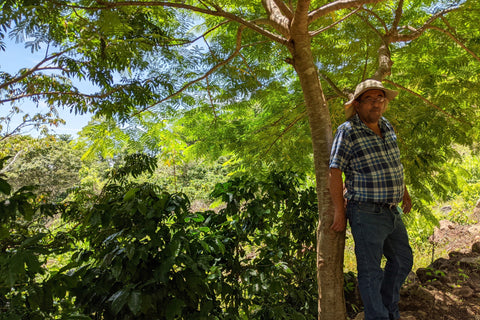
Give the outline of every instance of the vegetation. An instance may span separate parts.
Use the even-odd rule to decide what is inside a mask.
[[[0,179],[1,202],[0,262],[6,273],[0,278],[2,291],[1,319],[177,319],[211,319],[316,319],[318,315],[315,264],[316,193],[303,177],[291,172],[267,173],[257,172],[253,175],[238,174],[217,184],[207,200],[211,208],[194,209],[186,193],[167,191],[168,187],[152,182],[168,175],[160,170],[158,158],[135,153],[119,160],[103,175],[100,192],[85,193],[88,184],[70,190],[68,198],[56,203],[39,196],[38,189],[23,187],[16,191],[2,175]],[[407,222],[418,266],[429,265],[432,251],[426,239],[436,225],[411,217]],[[355,280],[352,243],[347,239],[344,294],[351,296]],[[467,189],[451,199],[463,202],[467,195],[480,194]],[[474,156],[468,155],[462,165],[480,167]],[[361,305],[346,305],[352,314],[360,311]],[[202,177],[191,176],[190,183],[202,182]],[[3,158],[1,171],[12,158]],[[208,167],[200,165],[196,170],[208,171]],[[464,217],[452,212],[450,218]],[[444,218],[433,211],[434,219]]]
[[[413,0],[282,1],[278,0],[253,1],[166,1],[160,2],[7,0],[0,2],[0,49],[6,50],[5,36],[17,38],[35,52],[42,52],[42,60],[13,73],[0,71],[0,104],[8,116],[0,117],[2,153],[12,156],[3,162],[5,206],[15,203],[15,195],[32,209],[13,209],[4,230],[11,230],[15,219],[25,219],[28,231],[36,218],[30,213],[44,210],[47,217],[69,212],[74,219],[63,222],[72,227],[65,232],[79,243],[64,241],[65,245],[87,247],[96,243],[85,238],[87,218],[105,206],[126,220],[129,213],[110,207],[109,196],[113,202],[124,201],[130,189],[126,181],[115,180],[120,168],[129,168],[129,161],[142,161],[143,156],[128,158],[138,153],[158,157],[158,171],[173,173],[151,176],[132,171],[139,191],[150,185],[155,195],[148,194],[149,203],[165,192],[171,195],[184,191],[203,199],[212,185],[227,174],[235,178],[242,173],[256,173],[249,180],[257,181],[268,172],[296,172],[304,178],[299,192],[314,186],[318,213],[311,221],[318,221],[316,234],[318,318],[342,320],[346,312],[342,297],[344,235],[331,232],[332,205],[327,186],[329,145],[334,127],[343,121],[342,105],[360,80],[373,77],[400,91],[399,97],[390,103],[387,116],[398,131],[408,185],[417,206],[410,223],[415,226],[414,238],[420,244],[436,219],[428,207],[437,199],[446,200],[464,192],[465,204],[475,198],[476,186],[467,194],[458,169],[462,154],[459,147],[473,149],[478,139],[479,63],[479,2],[474,0],[449,1]],[[60,107],[76,113],[92,112],[96,116],[75,141],[76,151],[67,149],[67,141],[60,139],[37,141],[14,137],[23,126],[62,123],[55,112]],[[47,106],[46,114],[27,114],[19,126],[12,126],[11,115],[21,114],[22,103]],[[46,232],[47,236],[27,243],[42,243],[47,251],[37,253],[40,269],[44,271],[49,241],[54,241],[56,233]],[[70,299],[61,290],[54,308],[68,315]],[[74,260],[94,266],[102,274],[100,257],[92,255],[84,260],[77,255]],[[130,286],[116,306],[125,307],[125,299],[137,299],[136,288]],[[101,231],[117,228],[117,220],[100,221]],[[193,177],[209,173],[208,182],[192,185]],[[126,236],[118,240],[120,247],[142,239]],[[48,181],[49,169],[59,171],[58,184]],[[78,168],[79,153],[85,162],[80,171],[68,176],[70,167]],[[18,173],[27,166],[38,176],[15,173],[12,169],[17,164]],[[114,311],[103,308],[85,312],[100,316]],[[45,159],[44,151],[52,152],[52,161]],[[39,307],[44,316],[54,311]],[[36,189],[21,187],[32,183],[37,185]],[[79,181],[74,192],[66,189]],[[186,230],[194,229],[195,225],[181,225]],[[113,170],[109,177],[103,177],[108,168]],[[25,248],[20,241],[11,247]],[[233,306],[241,308],[241,297]],[[87,91],[81,83],[92,84]],[[52,296],[43,292],[35,297]],[[37,142],[42,148],[30,147]],[[257,243],[253,252],[263,246]],[[52,205],[49,201],[64,201]],[[187,206],[179,203],[179,210]]]
[[[248,177],[237,178],[217,186],[211,196],[221,199],[225,206],[216,211],[191,212],[188,198],[182,193],[170,194],[154,184],[133,182],[131,177],[136,177],[146,171],[152,174],[156,166],[156,158],[135,154],[126,158],[125,165],[111,170],[108,180],[101,193],[87,203],[77,201],[54,205],[32,205],[33,193],[22,189],[11,195],[8,183],[2,179],[2,192],[8,196],[0,205],[9,213],[2,219],[2,251],[0,258],[8,272],[1,278],[5,299],[2,303],[2,315],[5,319],[24,318],[52,319],[60,315],[65,318],[148,319],[198,318],[237,319],[265,318],[269,319],[316,318],[315,246],[316,205],[314,188],[301,190],[299,177],[289,173],[275,174],[258,181]],[[37,219],[60,214],[63,224],[57,230],[42,228],[32,221],[35,210]],[[70,257],[62,267],[47,268],[48,261],[66,254]],[[24,233],[19,235],[18,221],[24,221]]]

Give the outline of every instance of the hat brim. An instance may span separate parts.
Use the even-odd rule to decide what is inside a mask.
[[[382,90],[385,94],[385,98],[387,99],[387,103],[392,100],[398,95],[398,91],[387,89],[383,87],[378,87],[374,86],[372,87],[368,87],[356,94],[356,96],[346,103],[345,104],[345,115],[347,120],[355,114],[355,110],[353,106],[353,102],[364,93],[367,91],[372,90]]]

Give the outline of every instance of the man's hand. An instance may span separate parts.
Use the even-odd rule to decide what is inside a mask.
[[[330,228],[335,231],[337,232],[341,232],[345,230],[346,228],[346,219],[345,208],[343,205],[342,207],[336,208],[335,209],[334,217],[334,221],[331,227]]]
[[[330,228],[335,231],[338,232],[344,231],[346,227],[346,203],[345,199],[343,195],[344,191],[344,187],[342,177],[342,171],[335,168],[330,168],[329,182],[330,192],[334,206],[335,210],[334,217],[334,222]]]
[[[411,198],[408,192],[406,186],[405,188],[402,203],[402,209],[404,213],[408,213],[410,212],[412,207],[412,203]]]

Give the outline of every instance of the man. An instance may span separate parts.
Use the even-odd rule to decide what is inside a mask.
[[[369,79],[360,83],[356,88],[353,99],[345,104],[347,121],[338,127],[331,150],[330,167],[330,191],[335,208],[334,221],[330,229],[339,232],[345,230],[347,217],[350,225],[355,244],[359,289],[363,301],[366,320],[400,320],[398,305],[400,288],[412,268],[413,257],[406,230],[401,218],[401,211],[408,213],[411,208],[411,200],[404,183],[403,167],[400,160],[400,154],[395,133],[390,123],[382,116],[389,101],[395,98],[398,92],[384,88],[380,81]],[[380,267],[383,254],[387,259],[384,270]],[[345,185],[342,180],[342,172],[345,176]]]

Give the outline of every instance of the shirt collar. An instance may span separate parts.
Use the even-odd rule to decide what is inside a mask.
[[[351,118],[353,123],[355,126],[359,126],[366,130],[371,131],[373,131],[359,118],[358,114],[356,114]],[[382,133],[386,132],[387,131],[386,120],[382,115],[379,120],[379,126]]]

